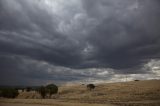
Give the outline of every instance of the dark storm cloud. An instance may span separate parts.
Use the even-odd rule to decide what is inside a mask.
[[[44,61],[40,61],[34,60],[30,58],[22,56],[13,55],[7,56],[5,55],[0,57],[1,61],[0,64],[1,70],[1,74],[0,83],[4,85],[8,84],[11,85],[39,85],[49,83],[60,83],[76,81],[85,81],[89,78],[94,78],[107,79],[104,77],[108,76],[109,79],[111,76],[110,74],[106,75],[105,76],[105,72],[103,76],[104,69],[96,71],[98,70],[94,69],[80,69],[78,70],[64,67],[60,66],[56,66],[52,64],[48,63]],[[110,73],[112,72],[108,72],[106,73]]]
[[[0,58],[1,62],[0,60],[1,73],[0,84],[3,85],[18,85],[20,84],[25,85],[26,81],[27,78],[24,78],[23,74],[24,74],[22,70],[21,72],[21,67],[18,66],[20,62],[21,62],[19,58],[15,58],[12,56],[6,56],[8,57],[4,56],[0,56]]]
[[[68,2],[64,0],[59,0],[55,1],[49,0],[25,0],[21,1],[17,0],[0,0],[0,64],[1,74],[1,84],[7,83],[7,73],[13,73],[13,82],[21,84],[24,82],[29,84],[30,80],[34,80],[37,85],[41,81],[45,82],[53,80],[60,81],[65,81],[80,80],[92,77],[95,79],[107,79],[103,75],[106,71],[109,80],[113,74],[118,73],[148,73],[148,70],[142,69],[144,65],[152,59],[160,59],[160,30],[159,32],[160,24],[160,4],[159,0],[92,0],[71,0]],[[19,81],[22,77],[23,75],[24,81]],[[101,72],[97,71],[101,68]],[[46,70],[54,70],[52,72]],[[96,68],[96,71],[92,69]],[[114,70],[110,70],[111,67]]]
[[[8,52],[10,53],[30,56],[34,58],[40,59],[52,62],[56,64],[63,65],[70,65],[75,63],[75,60],[77,63],[79,59],[79,55],[78,53],[80,48],[79,46],[74,44],[74,41],[66,37],[66,36],[56,32],[54,27],[56,26],[56,17],[52,16],[44,9],[40,7],[33,7],[38,5],[36,5],[30,1],[19,1],[13,1],[14,4],[11,3],[13,2],[3,0],[5,1],[1,1],[1,3],[5,3],[2,5],[4,5],[1,10],[1,33],[1,43],[2,47],[1,48],[1,52]],[[13,5],[16,5],[12,8],[9,6]],[[73,49],[76,52],[72,52]],[[72,61],[67,61],[70,60]]]
[[[143,1],[137,0],[133,1],[127,0],[113,1],[109,0],[107,1],[103,0],[97,1],[95,0],[95,2],[88,0],[88,1],[84,3],[88,14],[92,17],[96,17],[99,20],[100,24],[89,34],[92,35],[88,37],[88,40],[91,45],[94,45],[95,49],[97,50],[95,54],[92,58],[99,61],[97,62],[103,66],[110,67],[118,69],[133,68],[141,65],[152,58],[159,58],[160,56],[160,45],[159,47],[160,41],[160,34],[159,30],[160,26],[159,1],[155,0],[151,1],[147,0],[141,0]]]
[[[75,78],[69,74],[68,73],[70,72],[64,73],[62,73],[66,70],[63,71],[63,68],[58,69],[61,71],[57,71],[56,67],[54,67],[54,66],[42,61],[38,61],[30,59],[26,57],[14,56],[2,56],[4,57],[0,57],[1,61],[0,63],[1,69],[1,78],[0,83],[4,85],[6,84],[13,85],[37,85],[44,84],[51,81],[52,82],[59,81],[59,79],[67,81],[79,79],[77,78],[79,77]]]

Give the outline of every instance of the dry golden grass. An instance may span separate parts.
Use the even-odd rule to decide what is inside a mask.
[[[30,105],[32,106],[37,105],[35,106],[41,105],[39,106],[43,105],[56,106],[113,106],[115,105],[107,104],[96,104],[82,103],[77,103],[77,102],[75,103],[65,102],[57,100],[49,99],[0,99],[0,105],[1,106],[1,104],[4,104],[5,106],[5,103],[10,103],[6,105],[9,106],[11,106],[15,104],[20,104],[20,106],[26,105],[24,106],[30,106]]]
[[[40,99],[41,98],[40,94],[36,93],[32,91],[30,92],[22,92],[18,95],[17,99]]]
[[[92,91],[91,92],[86,90],[86,86],[82,85],[77,86],[73,87],[74,86],[68,87],[61,87],[60,94],[61,95],[60,98],[72,100],[85,101],[94,101],[96,100],[98,102],[119,102],[137,101],[146,100],[160,100],[160,80],[151,80],[149,81],[140,81],[134,82],[136,81],[130,82],[114,83],[106,84],[102,84],[96,85],[96,89]]]
[[[59,93],[56,97],[56,99],[47,100],[35,99],[32,100],[27,99],[27,100],[23,99],[22,101],[26,101],[30,100],[29,101],[32,103],[42,103],[42,105],[45,101],[45,104],[49,103],[50,105],[50,101],[55,102],[53,103],[61,104],[61,106],[68,106],[69,103],[69,106],[79,106],[84,105],[80,103],[89,103],[85,106],[89,106],[89,104],[95,104],[95,106],[100,106],[96,104],[106,104],[110,103],[119,105],[124,106],[160,106],[160,80],[150,80],[148,81],[135,81],[129,82],[113,83],[109,83],[96,85],[96,87],[93,91],[89,91],[87,90],[85,85],[81,85],[63,86],[59,87]],[[27,93],[22,93],[17,97],[20,98],[41,98],[39,97],[41,96],[36,93],[31,92]],[[14,100],[16,103],[22,100],[16,99],[19,100],[19,101]]]

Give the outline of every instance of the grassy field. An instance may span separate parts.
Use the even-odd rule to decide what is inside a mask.
[[[6,104],[9,106],[11,106],[15,104],[17,105],[18,104],[20,105],[21,103],[21,106],[25,105],[30,106],[44,105],[55,106],[113,106],[115,105],[107,104],[94,104],[86,103],[82,103],[74,102],[76,103],[72,102],[65,102],[60,100],[50,99],[2,99],[4,100],[0,100],[0,106],[1,106],[1,104],[5,105]]]
[[[20,94],[17,98],[18,99],[0,99],[0,103],[14,103],[33,104],[49,105],[58,106],[106,106],[110,106],[110,104],[118,105],[123,106],[160,106],[160,80],[151,80],[147,81],[134,81],[130,82],[112,83],[100,84],[96,85],[96,87],[93,91],[89,91],[87,90],[85,85],[80,85],[64,86],[59,87],[59,92],[58,94],[53,96],[54,99],[37,99],[40,98],[40,95],[34,92],[24,92]]]

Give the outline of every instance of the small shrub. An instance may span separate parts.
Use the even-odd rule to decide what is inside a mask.
[[[91,91],[92,90],[96,87],[95,86],[94,84],[88,84],[87,87],[87,89]]]

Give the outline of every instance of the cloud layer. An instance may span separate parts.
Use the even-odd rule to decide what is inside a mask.
[[[67,1],[63,0],[25,0],[21,1],[17,0],[0,0],[0,58],[1,84],[37,84],[53,82],[65,82],[94,80],[95,81],[114,80],[114,78],[120,78],[115,75],[120,76],[124,74],[129,74],[133,78],[142,74],[148,78],[158,78],[159,74],[159,66],[148,65],[151,64],[159,64],[160,52],[160,30],[159,32],[160,24],[160,4],[159,0],[118,0],[71,0]],[[7,79],[9,74],[13,74],[12,81]]]

